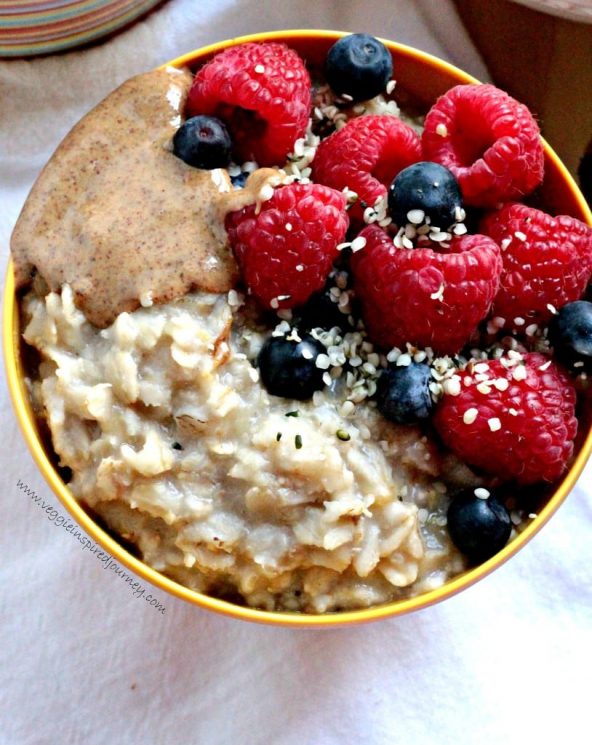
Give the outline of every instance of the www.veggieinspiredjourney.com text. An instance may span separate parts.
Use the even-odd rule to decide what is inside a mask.
[[[125,581],[136,598],[142,598],[159,612],[164,615],[166,611],[166,607],[151,594],[146,592],[146,588],[136,579],[118,564],[108,553],[104,551],[93,541],[84,534],[74,521],[66,517],[41,497],[25,483],[18,479],[17,487],[30,496],[32,501],[46,514],[49,521],[65,530],[78,540],[83,550],[87,550],[92,554],[103,564],[103,568],[111,571]]]

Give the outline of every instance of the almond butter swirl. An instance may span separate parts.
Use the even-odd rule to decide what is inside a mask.
[[[192,79],[190,72],[169,68],[146,73],[129,79],[94,108],[67,135],[38,178],[21,212],[11,240],[17,289],[29,285],[35,275],[40,275],[50,291],[59,291],[65,282],[72,287],[76,305],[96,327],[105,328],[122,312],[135,310],[142,304],[165,303],[192,290],[220,293],[231,289],[237,283],[238,271],[224,228],[224,215],[258,200],[266,184],[276,185],[284,180],[281,172],[263,168],[251,175],[244,190],[233,191],[226,170],[205,171],[192,168],[172,154],[171,139],[181,122],[181,114]]]

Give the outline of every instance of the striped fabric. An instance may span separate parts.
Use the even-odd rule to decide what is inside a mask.
[[[137,19],[141,15],[163,0],[56,0],[50,1],[12,0],[0,0],[0,57],[18,57],[45,54],[68,49],[82,45],[114,32]]]

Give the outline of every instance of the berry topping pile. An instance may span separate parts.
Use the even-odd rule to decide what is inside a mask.
[[[493,85],[457,85],[439,98],[426,117],[422,141],[424,156],[449,168],[458,179],[465,203],[479,207],[494,207],[500,203],[518,199],[531,193],[543,180],[544,158],[538,125],[527,108]]]
[[[511,534],[512,524],[510,515],[504,505],[486,489],[479,488],[465,490],[455,495],[449,506],[447,514],[447,523],[450,536],[455,545],[474,563],[480,563],[490,558],[505,546]]]
[[[243,277],[251,292],[266,307],[271,309],[288,308],[304,304],[312,294],[323,287],[338,252],[337,247],[344,239],[348,224],[345,208],[346,200],[342,193],[321,185],[293,183],[275,190],[272,197],[264,203],[260,211],[253,205],[228,215],[226,225],[230,241],[242,271]]]
[[[422,362],[418,363],[414,362],[406,366],[389,368],[380,376],[377,387],[376,399],[379,411],[388,419],[399,424],[411,424],[426,419],[430,416],[433,405],[429,384],[433,381],[430,366]]]
[[[553,317],[549,325],[549,339],[554,349],[556,356],[566,365],[575,370],[581,369],[587,373],[592,372],[592,303],[584,300],[579,300],[563,306]]]
[[[241,162],[253,159],[263,166],[282,164],[293,147],[295,140],[304,134],[310,113],[311,101],[311,82],[304,63],[296,52],[279,43],[251,43],[232,47],[217,55],[197,72],[187,100],[187,112],[190,116],[201,114],[216,116],[225,122],[231,133],[234,145],[234,155]]]
[[[447,168],[436,163],[420,161],[402,170],[393,180],[388,192],[388,203],[393,221],[400,228],[408,223],[418,225],[427,224],[444,231],[464,219],[464,211],[462,207],[462,200],[458,183],[454,176]]]
[[[318,147],[312,167],[312,179],[339,190],[350,189],[357,193],[358,199],[351,212],[352,216],[361,222],[363,207],[372,207],[387,194],[387,189],[396,175],[403,169],[421,159],[421,149],[419,137],[413,129],[396,117],[385,115],[369,115],[352,119],[342,128],[322,141]]]
[[[440,252],[438,244],[412,249],[397,249],[386,232],[373,225],[365,228],[361,234],[366,240],[365,249],[352,256],[352,271],[362,307],[363,317],[370,336],[384,347],[403,347],[407,341],[419,347],[429,347],[444,354],[457,353],[471,337],[480,321],[486,316],[497,290],[502,266],[499,247],[492,239],[481,235],[469,235],[453,238],[446,252]]]
[[[517,203],[508,203],[500,209],[490,213],[482,220],[480,228],[483,233],[492,237],[502,249],[503,267],[499,292],[495,299],[493,315],[505,319],[505,328],[519,329],[528,327],[532,324],[542,327],[550,320],[553,308],[560,308],[567,303],[579,299],[584,292],[590,278],[592,257],[592,229],[575,219],[565,216],[553,217],[539,210]]]
[[[173,141],[173,151],[175,155],[191,166],[208,170],[227,167],[230,163],[232,143],[227,129],[223,123],[214,117],[201,115],[187,119],[176,132]]]
[[[325,347],[317,340],[308,334],[301,337],[294,333],[290,336],[272,336],[265,342],[258,355],[258,366],[262,382],[268,391],[273,395],[299,400],[305,400],[311,398],[314,392],[324,387],[323,372],[315,363],[319,355],[325,353]]]
[[[592,273],[592,228],[572,217],[551,215],[522,203],[544,180],[544,153],[537,123],[527,108],[493,85],[457,85],[434,102],[423,123],[400,112],[395,102],[392,57],[382,42],[359,33],[344,37],[330,49],[318,80],[294,51],[281,44],[245,44],[227,49],[197,71],[187,104],[188,119],[175,136],[174,153],[197,168],[227,167],[235,189],[243,188],[247,175],[262,165],[278,168],[282,178],[263,188],[256,204],[226,215],[225,227],[248,294],[267,336],[252,360],[269,395],[325,405],[330,399],[344,418],[354,417],[359,404],[377,408],[391,428],[415,426],[438,444],[444,458],[454,454],[483,486],[462,490],[444,504],[439,519],[447,520],[451,540],[470,562],[486,561],[506,544],[516,523],[506,506],[516,504],[516,486],[555,481],[566,471],[574,450],[576,393],[585,389],[587,373],[592,370],[592,303],[582,300]]]
[[[342,38],[334,44],[328,52],[325,64],[325,77],[332,90],[338,95],[355,102],[371,99],[384,91],[393,73],[393,67],[391,55],[384,45],[377,39],[366,34],[352,34]]]
[[[459,373],[461,391],[455,396],[445,396],[435,411],[434,424],[446,446],[458,454],[464,461],[504,480],[514,480],[520,484],[532,484],[542,480],[552,482],[560,476],[573,451],[573,442],[577,429],[575,414],[576,391],[566,375],[549,357],[536,353],[521,354],[515,353],[508,358],[469,365]]]

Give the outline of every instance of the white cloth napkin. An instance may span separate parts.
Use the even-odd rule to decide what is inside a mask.
[[[2,382],[1,508],[0,617],[0,745],[170,745],[316,745],[471,744],[585,742],[589,731],[588,713],[592,599],[590,469],[551,523],[519,555],[480,584],[449,601],[413,615],[361,627],[309,632],[257,626],[213,615],[168,596],[142,581],[145,594],[135,596],[126,583],[87,551],[66,524],[42,509],[44,504],[70,519],[40,476],[25,447]],[[448,1],[368,0],[268,2],[264,0],[173,0],[128,31],[103,44],[61,56],[0,63],[0,244],[5,263],[10,233],[33,179],[67,130],[88,109],[125,78],[206,43],[244,33],[276,28],[319,27],[364,31],[406,42],[451,60],[483,79],[488,75]],[[164,615],[145,601],[149,592],[166,608]],[[19,481],[37,494],[39,503],[18,487]]]

